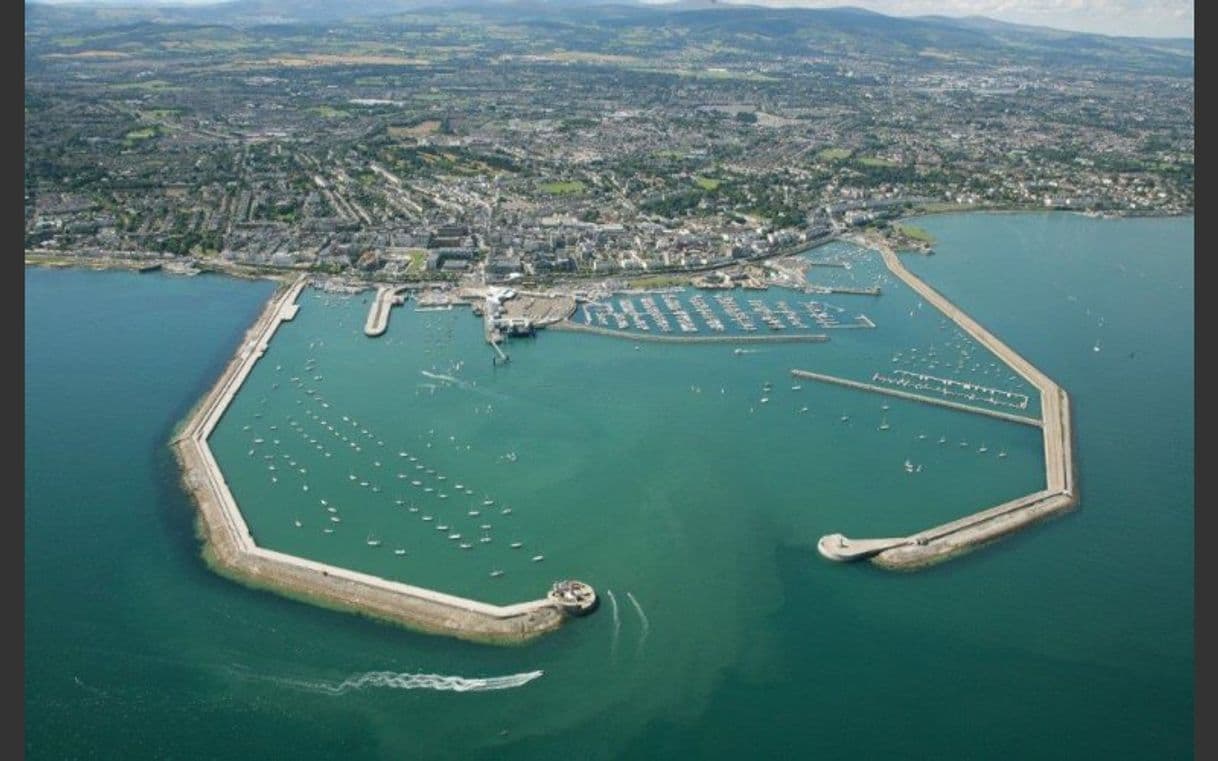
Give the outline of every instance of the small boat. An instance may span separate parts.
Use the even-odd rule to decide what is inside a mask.
[[[417,506],[412,505],[408,507],[409,512],[413,513],[417,513],[419,509]]]
[[[759,401],[761,404],[768,403],[769,400],[768,397],[761,397]]]
[[[450,534],[449,533],[448,538],[451,540],[457,540],[461,539],[461,534],[455,532]]]
[[[433,516],[427,515],[423,515],[422,518],[423,521],[428,522],[433,520]]]
[[[885,430],[889,430],[890,426],[887,421],[886,418],[882,418],[882,421],[878,429],[882,431]]]
[[[380,546],[381,540],[377,539],[370,533],[366,540],[366,544],[371,547],[375,547]]]
[[[449,526],[445,524],[439,524],[436,526],[436,530],[441,531],[447,531],[449,528]]]
[[[881,407],[882,410],[885,411],[889,410],[889,406],[887,403],[883,403]]]
[[[543,555],[536,555],[531,558],[531,562],[539,562],[545,559]]]
[[[295,520],[294,523],[295,527],[299,528],[302,527],[302,522],[299,520]]]
[[[849,420],[849,416],[845,414],[843,414],[840,419],[842,422],[846,422]]]
[[[402,556],[406,554],[406,550],[402,548],[399,548],[394,550],[394,554],[400,556]]]
[[[978,452],[980,453],[984,453],[988,452],[988,448],[984,443],[979,447]]]
[[[800,413],[804,413],[808,412],[809,408],[806,406],[804,406],[799,409]]]
[[[464,550],[470,549],[474,546],[473,545],[466,542],[463,542],[458,545],[460,549],[466,549]]]
[[[332,514],[336,514],[337,512],[337,508],[331,507],[327,507],[326,510]]]
[[[342,519],[335,515],[331,515],[333,516],[330,516],[330,521],[336,523],[340,523]]]
[[[485,506],[489,506],[494,505],[494,500],[487,498],[488,499],[484,499],[483,504]]]
[[[906,459],[904,462],[904,467],[907,473],[911,473],[914,472],[914,467],[910,460]]]
[[[800,390],[802,389],[802,385],[796,384],[791,386],[791,390],[796,391]]]
[[[512,513],[512,508],[508,507],[505,507],[505,508],[501,510],[501,514],[506,515],[508,515]]]
[[[476,517],[480,515],[480,511],[479,511],[475,509],[473,510],[468,511],[467,515],[471,516],[472,517]]]
[[[926,434],[922,433],[921,432],[918,436],[918,440],[922,440],[926,439]]]
[[[947,440],[945,436],[941,436],[939,440],[938,441],[939,444],[944,444],[948,441]]]
[[[416,487],[422,486],[422,482],[418,480],[413,480],[412,479],[411,484]]]
[[[491,577],[498,577],[502,576],[504,572],[501,570],[493,570],[489,573]]]
[[[1008,455],[1007,454],[1004,450],[1000,450],[997,456],[1000,458],[1004,458]]]
[[[323,528],[323,533],[329,534],[333,534],[333,529],[328,527],[327,528]]]
[[[479,539],[480,543],[489,543],[492,541],[492,537],[488,536],[484,536]]]
[[[424,487],[424,492],[425,492],[429,493],[434,492],[434,488],[432,487]]]
[[[491,524],[481,524],[480,527],[481,530],[488,531],[492,528]]]

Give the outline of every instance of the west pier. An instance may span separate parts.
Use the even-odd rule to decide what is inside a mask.
[[[215,571],[246,584],[319,605],[361,614],[424,632],[447,635],[471,641],[504,644],[525,642],[557,628],[567,619],[596,608],[596,592],[586,583],[571,581],[559,582],[541,598],[502,607],[342,568],[258,546],[208,444],[209,437],[283,322],[293,320],[300,308],[296,301],[309,279],[304,274],[288,287],[280,289],[269,301],[213,387],[190,414],[171,443],[182,471],[182,482],[198,507],[198,529],[204,541],[204,558]],[[386,314],[394,289],[377,293]]]

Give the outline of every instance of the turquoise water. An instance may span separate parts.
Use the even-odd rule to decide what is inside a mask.
[[[877,330],[833,330],[830,344],[766,346],[742,356],[725,346],[674,346],[554,332],[511,344],[512,365],[495,368],[469,313],[395,311],[384,339],[363,338],[364,299],[306,294],[298,319],[283,328],[212,440],[258,540],[406,580],[502,603],[535,596],[553,579],[570,575],[594,583],[607,602],[598,613],[532,645],[501,650],[419,635],[245,589],[208,573],[198,558],[190,508],[164,444],[173,425],[212,381],[271,290],[267,284],[207,278],[27,270],[26,713],[29,757],[586,757],[878,756],[1179,758],[1192,756],[1193,220],[1095,220],[1069,215],[976,215],[926,218],[940,254],[907,264],[1072,392],[1084,503],[1079,511],[948,565],[912,576],[822,562],[814,541],[829,530],[860,536],[905,532],[1017,495],[1044,482],[1034,429],[905,402],[807,382],[791,391],[791,366],[860,378],[904,364],[913,346],[958,351],[911,295],[809,297],[868,313]],[[412,495],[402,450],[453,485],[459,480],[512,514],[466,516],[474,500]],[[404,675],[499,676],[539,672],[523,686],[496,691],[435,691]],[[303,411],[308,407],[332,424],[344,414],[372,433],[355,450]],[[464,551],[419,518],[424,504],[464,535],[493,537]],[[261,457],[276,438],[298,466],[270,471]],[[333,534],[321,498],[341,509]],[[905,458],[925,467],[907,475]]]

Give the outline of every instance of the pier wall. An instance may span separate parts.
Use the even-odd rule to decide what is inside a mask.
[[[400,294],[403,289],[399,287],[389,286],[379,286],[368,314],[364,330],[365,334],[370,337],[377,337],[384,334],[387,330],[390,312],[393,306],[403,303],[404,299]]]
[[[1045,489],[911,535],[895,545],[870,555],[870,561],[880,567],[895,570],[913,570],[935,564],[978,548],[1025,527],[1068,511],[1077,505],[1079,498],[1076,481],[1069,396],[1056,383],[960,309],[904,267],[893,249],[881,245],[880,253],[889,270],[981,344],[1001,359],[1040,393],[1045,471]],[[902,395],[892,390],[794,370],[795,375],[833,381],[893,395]],[[1030,419],[958,405],[967,410],[1024,423]],[[919,401],[933,402],[927,397],[915,397]],[[958,406],[950,402],[932,401],[949,406]]]
[[[198,506],[198,527],[205,544],[204,556],[212,568],[223,575],[254,586],[335,609],[351,611],[418,630],[475,641],[506,644],[526,641],[559,627],[567,615],[546,598],[508,606],[496,606],[337,567],[257,546],[208,444],[208,439],[281,323],[294,317],[299,307],[295,302],[308,280],[303,276],[274,296],[250,330],[215,385],[194,410],[171,443],[182,471],[182,482]]]

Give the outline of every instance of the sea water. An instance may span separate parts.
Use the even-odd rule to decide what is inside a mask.
[[[658,344],[554,331],[509,343],[510,365],[493,365],[478,322],[466,312],[414,312],[413,301],[394,310],[384,338],[364,338],[365,300],[306,291],[297,320],[284,325],[214,435],[212,444],[259,543],[478,599],[508,603],[539,596],[555,578],[583,578],[602,592],[602,610],[526,647],[500,649],[421,635],[245,589],[208,572],[199,558],[191,508],[166,447],[171,428],[214,380],[270,292],[270,285],[217,278],[27,270],[26,358],[26,722],[29,757],[83,755],[93,748],[128,757],[286,755],[309,757],[684,757],[936,755],[1002,757],[1190,757],[1192,730],[1192,220],[1095,220],[1061,213],[927,217],[939,254],[905,263],[1069,391],[1073,404],[1082,501],[1078,511],[933,570],[907,575],[827,562],[815,554],[816,538],[834,530],[856,537],[901,535],[1040,488],[1045,475],[1035,428],[789,377],[793,366],[866,381],[915,346],[949,351],[936,315],[893,279],[881,296],[811,296],[871,315],[876,330],[830,330],[830,343],[749,346]],[[359,452],[305,413],[357,420]],[[411,486],[400,450],[415,456],[433,493]],[[273,441],[299,465],[265,468]],[[419,518],[424,503],[435,519],[460,528],[441,534]],[[810,255],[868,257],[846,245]],[[448,532],[475,538],[467,551]]]

